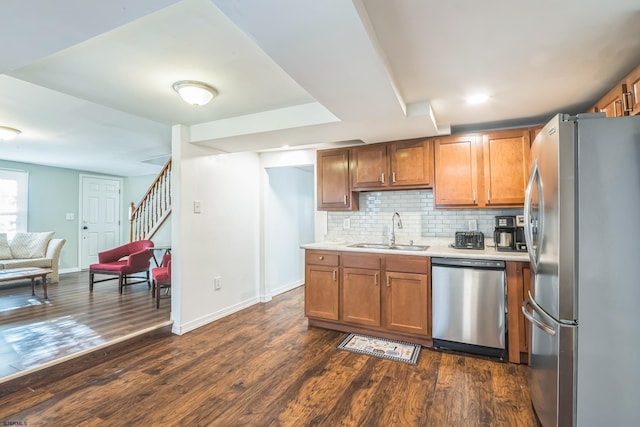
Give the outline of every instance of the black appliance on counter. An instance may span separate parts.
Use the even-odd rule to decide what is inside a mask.
[[[494,230],[494,240],[497,251],[510,251],[527,252],[527,247],[524,235],[524,215],[518,215],[516,216],[495,216],[495,222],[496,226]]]
[[[484,233],[477,231],[459,231],[455,233],[454,242],[451,246],[457,249],[469,249],[484,250]]]

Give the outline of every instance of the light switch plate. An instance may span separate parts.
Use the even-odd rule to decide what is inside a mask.
[[[198,200],[194,200],[193,203],[193,212],[197,214],[201,213],[201,202]]]
[[[73,213],[66,213],[65,219],[68,220],[74,220],[75,218],[75,214]]]
[[[471,231],[477,231],[477,220],[468,220],[468,230]]]

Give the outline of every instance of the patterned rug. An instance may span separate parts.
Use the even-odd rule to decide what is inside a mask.
[[[416,365],[422,346],[403,342],[379,338],[356,334],[349,334],[336,348],[360,354],[364,354],[414,365]]]

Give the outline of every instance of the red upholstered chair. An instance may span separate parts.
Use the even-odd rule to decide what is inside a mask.
[[[167,289],[171,287],[171,253],[166,253],[163,257],[161,266],[152,269],[153,286],[152,287],[152,296],[155,296],[156,300],[156,308],[159,309],[161,290],[163,289]]]
[[[153,242],[149,240],[142,240],[133,242],[102,252],[98,254],[98,263],[90,265],[90,291],[93,291],[94,283],[118,279],[118,284],[119,292],[122,293],[124,286],[146,282],[150,288],[151,286],[149,274],[150,260],[153,254],[150,249],[154,246]],[[118,276],[99,280],[94,280],[94,274],[113,275]],[[139,276],[132,276],[137,273],[145,273],[145,277]]]

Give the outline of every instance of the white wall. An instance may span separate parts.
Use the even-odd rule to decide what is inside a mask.
[[[260,249],[260,167],[258,155],[253,153],[233,154],[216,154],[213,150],[188,143],[188,128],[178,125],[173,128],[172,146],[173,166],[172,176],[173,192],[172,201],[174,205],[172,227],[172,251],[174,259],[172,304],[173,332],[181,334],[258,302],[260,273],[259,253]],[[216,275],[221,277],[222,289],[217,291],[213,290],[213,279]],[[194,213],[193,206],[194,199],[201,202],[201,214]]]
[[[276,167],[267,169],[268,180],[267,193],[265,197],[265,243],[264,247],[265,285],[266,294],[262,299],[268,299],[272,296],[285,292],[304,283],[304,250],[300,248],[301,244],[314,242],[314,169],[312,164],[308,166]]]

